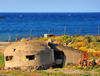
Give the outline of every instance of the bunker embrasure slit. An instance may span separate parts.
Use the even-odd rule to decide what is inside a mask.
[[[11,61],[13,58],[13,56],[6,56],[6,61]]]
[[[27,55],[26,58],[30,60],[34,60],[35,59],[35,55]]]

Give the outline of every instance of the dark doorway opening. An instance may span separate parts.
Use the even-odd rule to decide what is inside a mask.
[[[27,55],[26,58],[30,60],[34,60],[35,59],[35,55]]]
[[[60,51],[54,51],[55,61],[55,66],[58,67],[62,68],[63,67],[64,57],[64,52]]]

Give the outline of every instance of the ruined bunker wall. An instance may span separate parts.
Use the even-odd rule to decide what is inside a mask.
[[[75,50],[70,50],[72,51],[64,52],[66,56],[66,60],[65,64],[70,63],[68,62],[73,63],[77,63],[79,59],[82,59],[83,58],[82,54],[83,56],[82,52],[79,51],[79,52]]]
[[[66,46],[57,46],[57,48],[61,51],[63,51],[66,57],[65,65],[66,64],[70,62],[71,63],[77,63],[78,60],[83,58],[83,52],[79,50],[74,49]]]
[[[40,56],[40,63],[42,63],[42,65],[53,64],[55,62],[54,59],[54,50],[52,49],[49,50],[41,51]]]
[[[40,55],[36,55],[41,52],[35,52],[37,51],[33,52],[27,52],[29,51],[24,52],[19,50],[19,51],[14,52],[16,53],[6,54],[6,52],[4,58],[5,56],[5,67],[13,67],[26,66],[38,66],[37,62],[40,62]],[[12,59],[11,57],[12,55]],[[11,59],[10,60],[10,58],[11,58]]]
[[[76,50],[76,49],[65,46],[58,45],[51,43],[47,44],[53,49],[55,50],[53,51],[60,51],[64,52],[64,55],[63,66],[70,62],[73,63],[77,63],[78,60],[83,58],[83,52],[80,50]]]
[[[13,67],[28,66],[40,66],[46,64],[53,63],[54,61],[52,55],[51,57],[51,53],[53,53],[45,41],[40,41],[38,40],[34,41],[36,40],[32,41],[22,42],[15,43],[7,47],[7,48],[4,53],[5,59],[5,66],[8,67]],[[45,62],[41,61],[45,59],[46,61]],[[44,57],[45,56],[45,58],[41,58]]]
[[[11,53],[10,55],[5,53],[5,67],[14,67],[27,66],[36,66],[47,65],[55,63],[54,62],[54,53],[53,49],[48,50],[36,51],[23,51],[25,52],[18,50],[20,51],[18,51],[15,53]],[[7,57],[8,55],[8,57],[13,56],[12,59],[8,60],[7,60],[6,56]]]

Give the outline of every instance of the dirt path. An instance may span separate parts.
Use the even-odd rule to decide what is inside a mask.
[[[43,70],[49,73],[52,72],[56,73],[63,72],[65,74],[90,74],[95,75],[93,74],[97,74],[99,73],[94,70],[89,71],[85,70],[87,71],[80,70],[76,70],[64,69],[58,69],[60,70],[54,69],[46,69],[48,70]]]

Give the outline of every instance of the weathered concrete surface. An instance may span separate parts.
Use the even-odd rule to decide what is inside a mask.
[[[70,62],[71,63],[77,63],[78,60],[83,58],[83,52],[81,50],[77,50],[73,48],[65,46],[57,45],[58,44],[49,43],[49,46],[53,49],[55,50],[53,51],[60,51],[64,52],[64,55],[63,66]]]
[[[5,61],[5,67],[13,67],[28,66],[37,66],[53,64],[54,62],[54,53],[53,49],[52,49],[49,47],[47,42],[39,40],[35,40],[33,41],[18,42],[17,42],[13,44],[12,44],[9,46],[7,48],[4,53]]]
[[[77,63],[78,60],[83,58],[83,52],[79,50],[74,49],[66,46],[57,45],[52,43],[47,43],[46,41],[38,40],[34,40],[32,41],[18,42],[14,42],[16,43],[9,45],[11,46],[8,46],[4,53],[5,61],[5,67],[15,67],[30,66],[34,67],[39,66],[49,65],[53,65],[54,63],[61,67],[66,65],[66,64],[70,62],[71,63]]]

